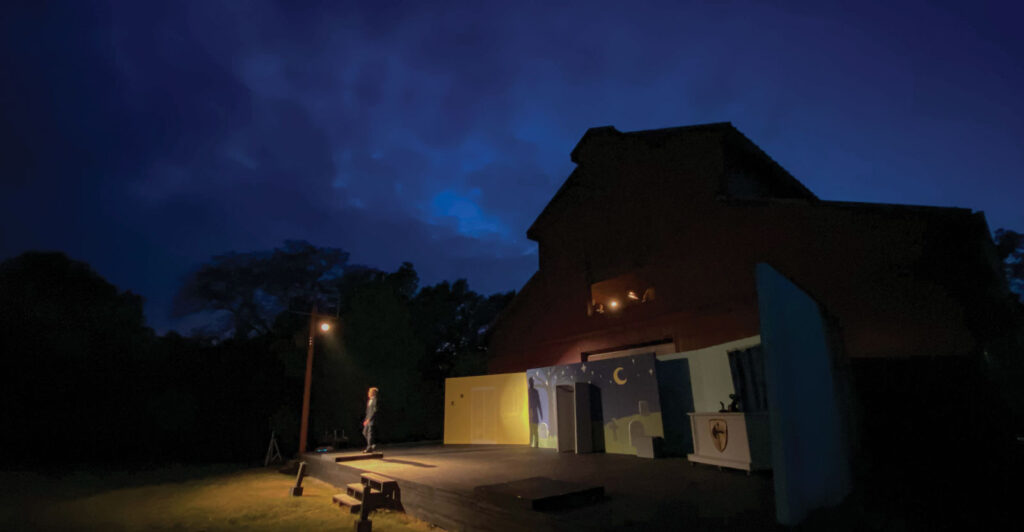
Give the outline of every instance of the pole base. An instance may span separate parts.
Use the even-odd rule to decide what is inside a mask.
[[[357,520],[355,523],[355,532],[372,532],[372,520],[367,519],[365,520]]]
[[[289,490],[289,494],[292,496],[302,496],[303,492],[303,487],[299,486],[300,487],[291,487]]]

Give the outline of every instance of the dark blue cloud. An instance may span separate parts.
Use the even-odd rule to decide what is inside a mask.
[[[0,160],[0,257],[35,248],[60,249],[89,262],[119,286],[143,293],[152,322],[165,329],[170,298],[185,270],[216,253],[270,248],[291,237],[348,249],[354,262],[389,268],[413,260],[426,282],[464,277],[484,292],[518,288],[536,267],[536,247],[524,238],[526,229],[572,168],[568,153],[587,127],[612,124],[624,131],[729,120],[824,199],[962,206],[985,210],[993,227],[1024,228],[1021,208],[1024,123],[1022,41],[1015,26],[1021,9],[1001,4],[867,4],[714,2],[683,5],[665,2],[515,3],[307,3],[211,2],[22,3],[11,7],[2,22],[2,156]]]

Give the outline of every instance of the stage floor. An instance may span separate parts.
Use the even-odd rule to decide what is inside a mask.
[[[758,473],[748,476],[745,472],[692,464],[684,458],[644,459],[630,456],[600,453],[579,455],[523,446],[491,445],[430,445],[383,448],[383,458],[336,463],[335,458],[343,453],[308,453],[304,455],[312,475],[340,488],[350,482],[357,482],[360,472],[372,472],[398,480],[405,509],[410,514],[447,529],[511,530],[518,529],[671,529],[710,530],[724,528],[732,530],[763,530],[775,527],[772,481],[770,474]],[[544,477],[559,481],[604,487],[605,500],[579,508],[541,512],[484,501],[473,492],[476,487],[524,480],[533,477]]]

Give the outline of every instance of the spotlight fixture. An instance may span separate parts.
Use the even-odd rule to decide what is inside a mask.
[[[627,298],[635,301],[640,299],[635,291],[631,290],[630,289],[627,293]]]

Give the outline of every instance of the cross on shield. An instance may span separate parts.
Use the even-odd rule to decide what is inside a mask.
[[[719,452],[723,452],[726,448],[728,440],[728,429],[726,420],[722,419],[711,419],[708,421],[712,441],[715,447]]]

